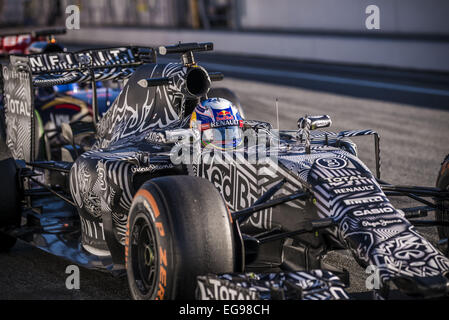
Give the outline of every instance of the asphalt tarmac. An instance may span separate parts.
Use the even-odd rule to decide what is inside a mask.
[[[329,114],[333,121],[332,130],[371,129],[378,131],[381,138],[382,166],[382,179],[395,184],[434,186],[441,161],[449,151],[449,74],[444,74],[319,64],[304,62],[277,61],[225,56],[211,55],[204,56],[205,66],[210,69],[223,71],[227,79],[213,85],[227,87],[235,91],[240,98],[248,119],[257,119],[276,123],[275,99],[279,99],[279,121],[281,129],[295,129],[298,118],[304,115]],[[129,298],[126,278],[115,278],[108,274],[80,268],[80,290],[66,290],[66,268],[70,263],[62,259],[54,257],[20,241],[9,253],[0,255],[0,299],[125,299]],[[351,274],[351,285],[348,291],[354,293],[366,293],[365,280],[367,276],[346,251],[329,254],[326,261],[337,266],[346,268]],[[372,138],[357,138],[360,157],[370,168],[374,169],[374,146]],[[438,240],[435,227],[420,230],[434,242]],[[401,208],[414,203],[393,199],[396,207]]]

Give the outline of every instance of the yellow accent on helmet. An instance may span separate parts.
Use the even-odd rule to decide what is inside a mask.
[[[191,129],[197,120],[197,116],[195,111],[194,111],[191,116],[190,123],[190,127]]]

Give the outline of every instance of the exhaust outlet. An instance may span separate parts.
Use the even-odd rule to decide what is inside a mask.
[[[208,73],[204,68],[198,66],[189,68],[185,76],[185,83],[181,90],[183,94],[185,94],[187,98],[200,98],[206,96],[210,88],[211,84],[211,80]]]
[[[178,89],[181,93],[185,95],[187,99],[195,99],[200,98],[206,96],[210,88],[211,84],[211,78],[208,73],[204,68],[199,66],[189,67],[183,77],[184,81],[180,85]],[[165,77],[155,78],[142,79],[137,82],[142,87],[146,88],[149,87],[162,86],[173,85],[175,80],[173,78]],[[218,76],[214,76],[214,80],[215,78]]]

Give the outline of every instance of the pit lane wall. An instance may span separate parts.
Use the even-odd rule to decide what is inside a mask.
[[[260,28],[282,30],[318,30],[346,32],[367,32],[366,19],[370,14],[365,13],[368,6],[373,5],[379,7],[379,29],[372,31],[376,33],[397,33],[405,36],[410,34],[423,35],[449,34],[449,1],[445,0],[323,0],[237,0],[240,5],[240,27],[246,29]]]
[[[305,60],[321,62],[376,66],[411,69],[449,72],[449,41],[422,39],[412,39],[388,37],[372,37],[285,33],[238,32],[222,31],[209,31],[130,28],[104,28],[82,27],[78,30],[72,30],[62,39],[72,43],[102,45],[123,45],[127,44],[140,45],[153,45],[170,44],[180,42],[215,42],[215,51],[219,53]]]

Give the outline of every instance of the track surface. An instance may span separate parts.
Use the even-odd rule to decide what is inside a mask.
[[[284,129],[295,129],[298,117],[307,114],[311,115],[328,114],[333,118],[333,130],[363,129],[368,128],[378,131],[381,136],[382,162],[382,179],[397,184],[426,185],[434,186],[440,163],[449,150],[449,74],[431,74],[342,66],[312,64],[308,63],[272,62],[268,60],[231,57],[213,55],[208,57],[204,56],[205,66],[223,71],[228,78],[215,86],[225,86],[235,91],[240,97],[248,119],[259,119],[276,124],[275,99],[279,98],[279,115],[280,127]],[[128,299],[127,278],[114,278],[110,275],[81,268],[81,290],[67,290],[65,286],[66,276],[65,269],[70,263],[20,242],[10,253],[0,255],[0,299]],[[358,293],[366,291],[364,283],[367,275],[345,252],[330,254],[326,259],[331,263],[349,270],[351,274],[350,292]],[[357,138],[361,159],[374,169],[372,138]],[[438,240],[434,228],[422,230],[433,241]],[[398,208],[410,203],[405,201],[393,201]]]

